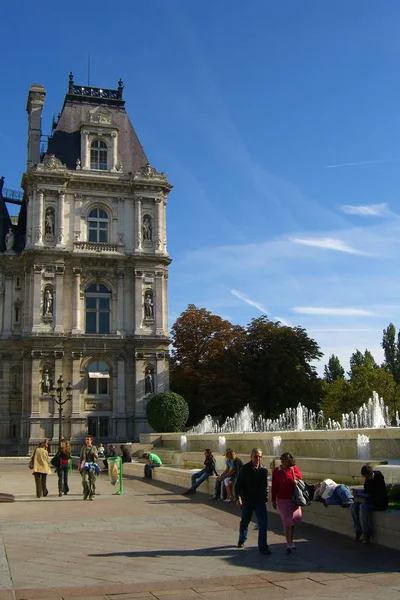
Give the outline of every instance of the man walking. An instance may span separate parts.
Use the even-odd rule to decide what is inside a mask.
[[[245,464],[241,469],[238,476],[235,489],[237,498],[237,502],[241,507],[241,517],[239,533],[238,547],[242,548],[247,540],[248,534],[248,527],[254,511],[257,518],[259,528],[258,533],[258,544],[259,552],[266,555],[271,554],[267,542],[267,510],[266,505],[268,497],[268,470],[261,464],[262,450],[258,448],[254,448],[251,453],[251,461]]]

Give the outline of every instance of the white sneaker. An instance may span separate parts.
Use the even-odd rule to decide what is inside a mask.
[[[223,501],[225,502],[229,502],[233,501],[229,498],[228,498]]]

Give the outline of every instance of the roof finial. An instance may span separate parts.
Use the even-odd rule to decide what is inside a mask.
[[[120,78],[118,82],[118,96],[121,100],[122,98],[122,94],[124,86],[123,83],[122,79]]]
[[[72,70],[69,74],[69,86],[68,91],[69,93],[73,93],[74,82]]]

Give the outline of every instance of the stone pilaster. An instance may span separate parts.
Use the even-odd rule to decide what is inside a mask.
[[[43,217],[44,195],[44,190],[40,188],[37,192],[37,203],[36,220],[35,227],[36,225],[35,238],[35,246],[39,247],[43,247]]]
[[[136,381],[135,406],[134,408],[135,418],[141,418],[145,417],[145,397],[144,374],[144,355],[141,353],[136,353],[135,367]]]
[[[32,357],[31,364],[31,395],[32,399],[31,410],[31,416],[37,418],[40,414],[40,407],[41,385],[41,375],[40,368],[41,360],[42,356],[41,351],[32,351],[31,356]]]
[[[81,314],[80,306],[81,302],[80,297],[80,293],[81,279],[82,269],[79,267],[73,267],[74,279],[74,302],[73,323],[72,334],[82,334],[81,325],[80,312]]]
[[[141,197],[135,197],[135,241],[134,239],[135,252],[142,252],[142,212]]]
[[[64,310],[64,281],[65,265],[56,265],[56,288],[55,311],[55,326],[54,333],[64,333],[64,326],[63,322]]]
[[[60,189],[58,197],[58,208],[57,231],[57,247],[62,247],[65,245],[64,240],[64,213],[65,191]]]
[[[36,263],[33,268],[34,273],[33,276],[33,320],[32,332],[36,333],[41,331],[42,301],[41,294],[42,272],[42,265]]]
[[[156,201],[156,224],[155,247],[155,253],[162,253],[162,239],[163,233],[162,229],[163,217],[162,212],[163,208],[162,205],[162,201],[160,198],[156,198],[155,203]]]
[[[156,279],[155,284],[155,301],[154,299],[155,307],[155,317],[156,335],[164,335],[163,310],[163,271],[156,271],[155,275]]]
[[[163,198],[161,203],[162,207],[161,214],[162,212],[162,228],[161,243],[161,247],[162,253],[167,254],[168,254],[167,247],[167,243],[166,214],[166,210],[167,202],[165,198]]]
[[[125,367],[126,363],[126,358],[123,353],[119,353],[116,358],[117,358],[117,378],[118,382],[117,397],[117,436],[123,439],[126,437],[126,385],[125,379],[126,375],[126,371]]]
[[[124,336],[126,332],[125,329],[125,324],[124,301],[124,270],[119,270],[117,274],[118,281],[117,302],[117,334]]]
[[[72,393],[72,416],[79,417],[81,410],[80,402],[81,380],[81,366],[82,352],[72,352],[72,384],[73,388]]]
[[[13,292],[13,276],[12,272],[5,271],[5,287],[4,300],[3,323],[3,335],[12,335],[13,310],[12,302]]]

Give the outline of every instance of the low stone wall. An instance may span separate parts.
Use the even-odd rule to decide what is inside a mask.
[[[298,431],[292,431],[260,433],[231,433],[223,434],[226,440],[226,447],[231,447],[239,454],[249,455],[253,447],[259,446],[266,455],[289,451],[297,457],[307,457],[354,460],[358,458],[357,441],[358,433],[368,436],[370,440],[370,455],[372,460],[383,460],[392,459],[397,460],[400,455],[400,428],[370,429]],[[187,450],[191,452],[200,452],[209,447],[214,453],[218,453],[220,434],[184,434],[187,439]],[[140,434],[141,443],[153,444],[155,446],[180,451],[181,433],[152,433],[154,434]],[[274,449],[274,438],[281,437],[280,450]]]
[[[320,503],[316,502],[303,509],[303,522],[348,536],[354,536],[350,511],[339,506],[331,506],[326,508]],[[400,511],[388,510],[373,514],[373,525],[374,531],[373,542],[394,549],[400,549]],[[161,482],[173,485],[183,490],[191,487],[190,476],[193,471],[169,466],[163,466],[153,470],[153,477],[155,482]],[[211,477],[198,488],[197,493],[205,498],[205,502],[214,494],[215,482],[216,477]],[[144,464],[137,462],[123,465],[126,476],[143,477]],[[267,506],[269,511],[273,510],[270,501]]]

